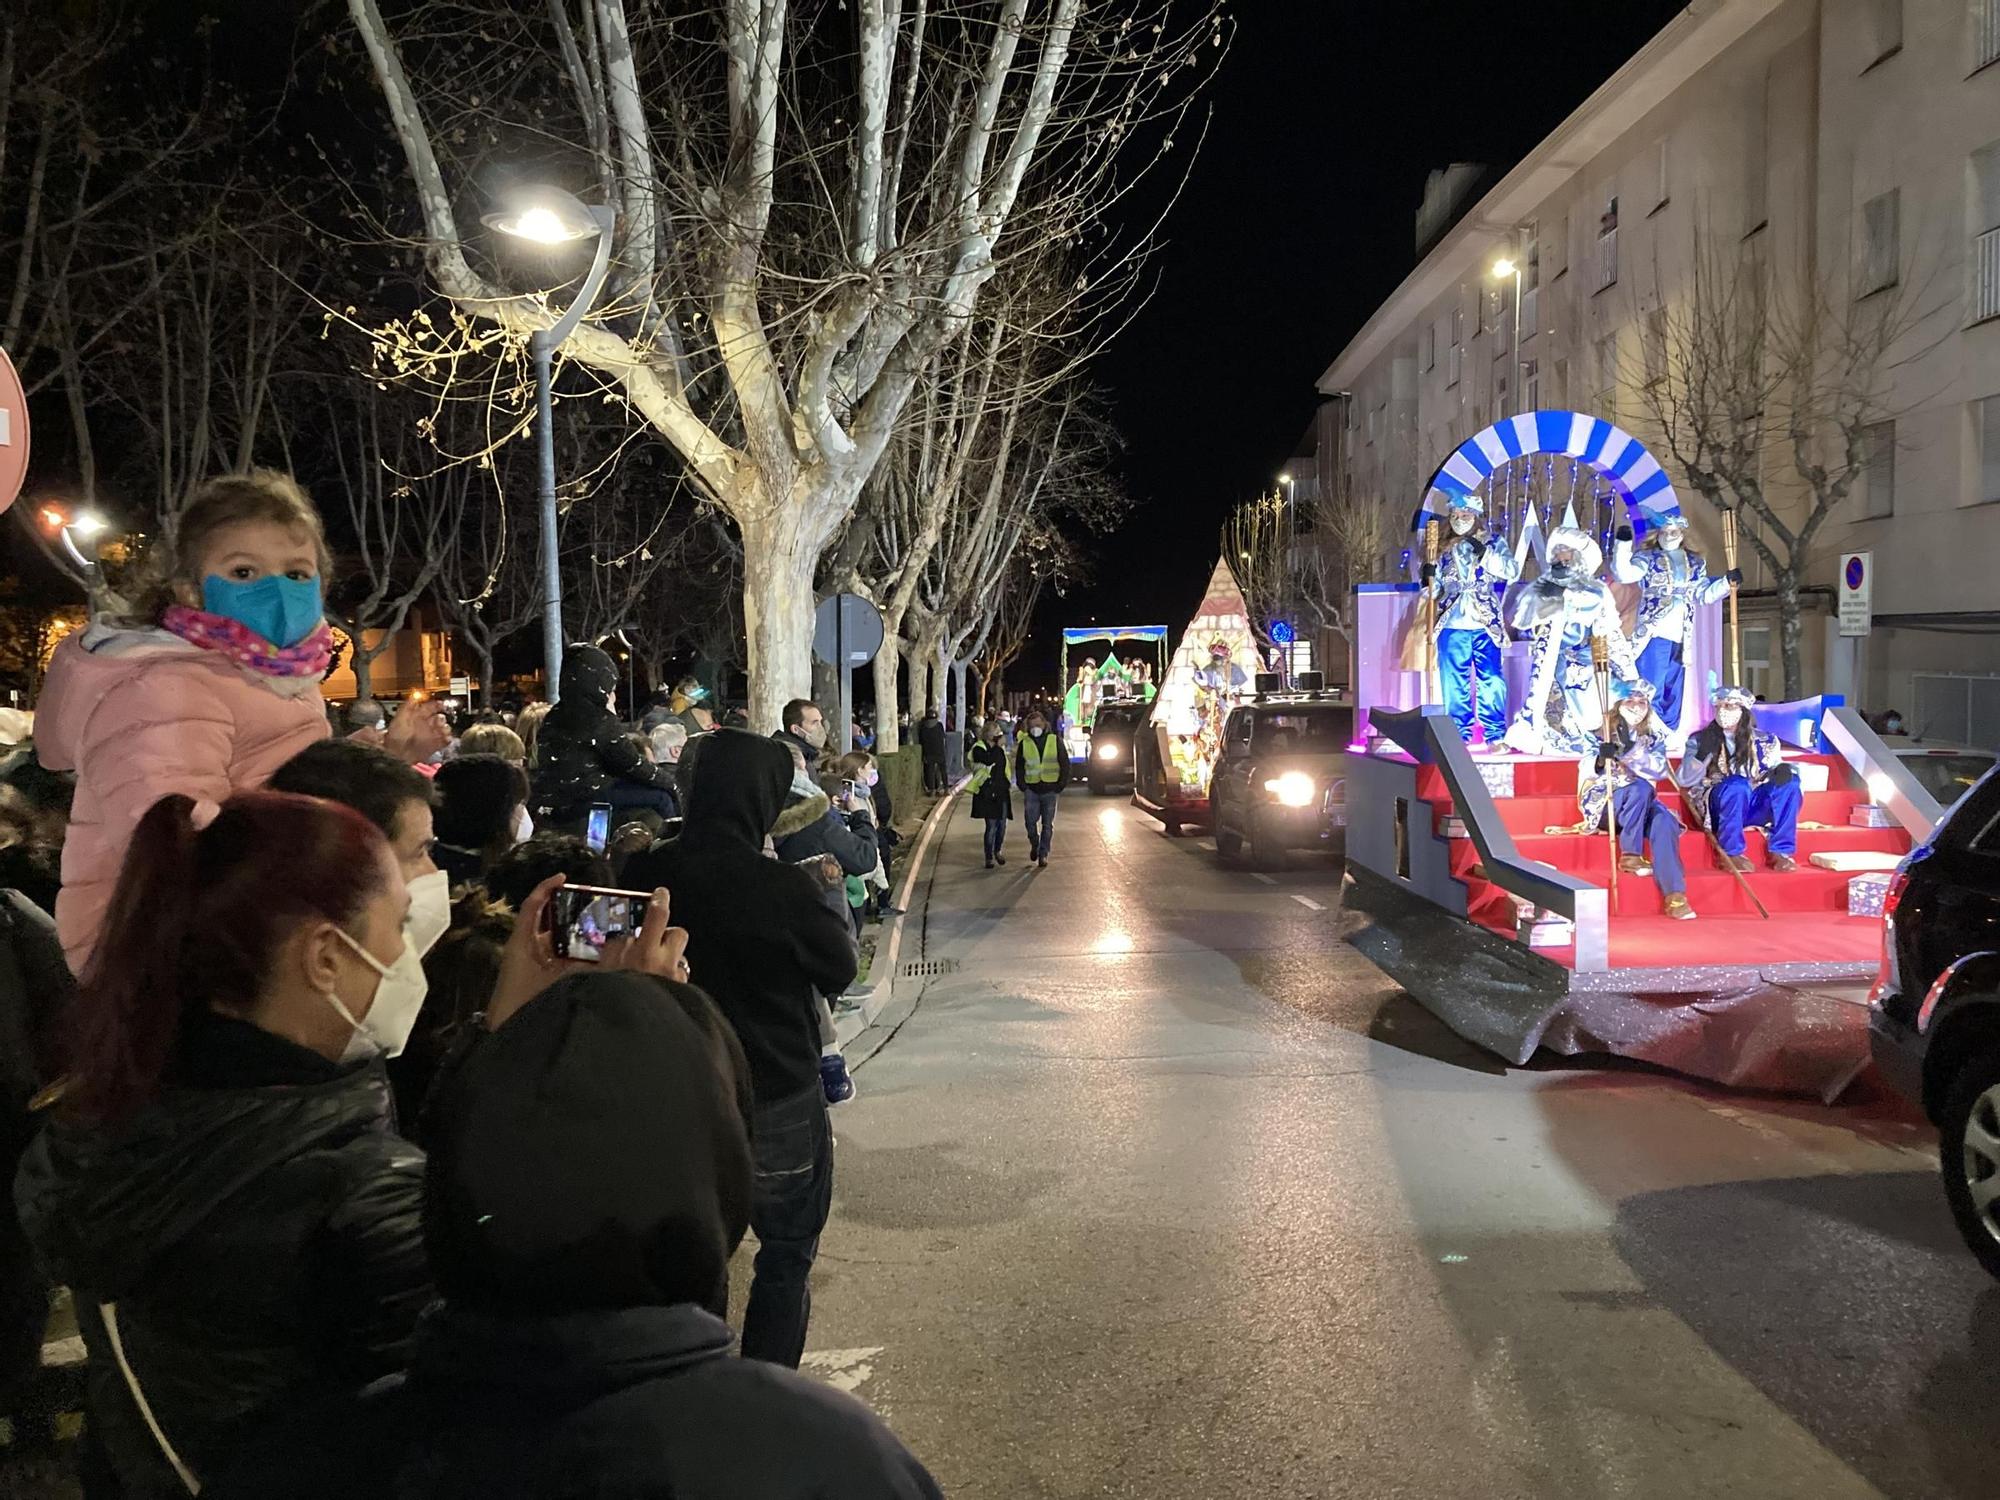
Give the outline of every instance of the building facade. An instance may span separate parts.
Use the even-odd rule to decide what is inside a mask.
[[[1718,515],[1665,450],[1660,402],[1722,309],[1777,344],[1813,308],[1828,348],[1870,329],[1883,331],[1867,379],[1865,431],[1852,446],[1816,433],[1813,460],[1848,492],[1810,526],[1817,504],[1779,420],[1760,427],[1759,480],[1778,527],[1808,540],[1789,548],[1769,521],[1745,516],[1781,554],[1796,556],[1804,589],[1800,655],[1805,691],[1838,691],[1871,712],[1897,707],[1920,733],[1989,745],[2000,743],[2000,79],[2000,0],[1709,0],[1691,5],[1444,234],[1325,372],[1319,434],[1336,425],[1341,442],[1321,445],[1316,468],[1407,519],[1442,458],[1493,420],[1532,409],[1573,408],[1613,419],[1648,443],[1669,471],[1704,552],[1720,557]],[[1774,697],[1784,686],[1773,575],[1747,543],[1743,550],[1745,677]],[[1836,635],[1832,591],[1841,554],[1872,552],[1874,629],[1865,638]],[[1386,577],[1414,567],[1399,539],[1382,559]]]

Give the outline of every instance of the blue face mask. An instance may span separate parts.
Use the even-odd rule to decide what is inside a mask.
[[[699,685],[686,689],[683,695],[689,704],[698,704],[704,701],[708,696],[708,690],[704,687]]]
[[[247,583],[210,574],[203,582],[203,607],[206,612],[236,621],[279,648],[290,647],[309,635],[321,622],[324,614],[321,584],[318,578],[299,580],[273,574]]]

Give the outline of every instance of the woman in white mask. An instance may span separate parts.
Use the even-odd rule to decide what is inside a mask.
[[[53,1274],[72,1289],[90,1364],[88,1422],[123,1494],[159,1496],[218,1486],[236,1457],[304,1412],[404,1365],[417,1316],[432,1295],[419,1228],[423,1154],[396,1135],[383,1059],[401,1051],[425,999],[418,912],[392,845],[362,813],[331,802],[277,792],[236,794],[199,829],[190,797],[164,797],[139,822],[69,1024],[65,1079],[48,1093],[49,1122],[26,1153],[16,1185],[24,1229]],[[552,881],[528,901],[489,1013],[517,1007],[557,975],[538,925]]]

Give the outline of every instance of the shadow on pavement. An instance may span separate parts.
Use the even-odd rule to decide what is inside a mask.
[[[1372,1018],[1366,1033],[1369,1039],[1413,1055],[1488,1076],[1503,1076],[1510,1070],[1506,1061],[1462,1038],[1402,989],[1392,989]]]
[[[1617,1248],[1653,1300],[1680,1319],[1771,1401],[1893,1500],[1953,1500],[1994,1494],[2000,1469],[2000,1427],[1993,1405],[1993,1372],[2000,1367],[2000,1293],[1959,1242],[1934,1174],[1913,1171],[1724,1183],[1641,1194],[1620,1205],[1614,1232]]]

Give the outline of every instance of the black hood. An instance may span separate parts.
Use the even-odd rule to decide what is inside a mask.
[[[452,1304],[515,1318],[689,1303],[724,1312],[728,1261],[748,1225],[752,1178],[744,1072],[732,1033],[700,992],[630,972],[566,976],[477,1046],[442,1083],[427,1115],[430,1151],[424,1218],[425,1239],[438,1290]]]
[[[565,703],[574,696],[583,696],[602,706],[607,694],[615,690],[619,674],[610,656],[598,647],[577,643],[565,647],[560,675],[560,697]]]
[[[759,850],[787,803],[794,772],[791,754],[782,743],[744,730],[718,729],[691,740],[678,767],[683,795],[683,843],[742,843]]]

